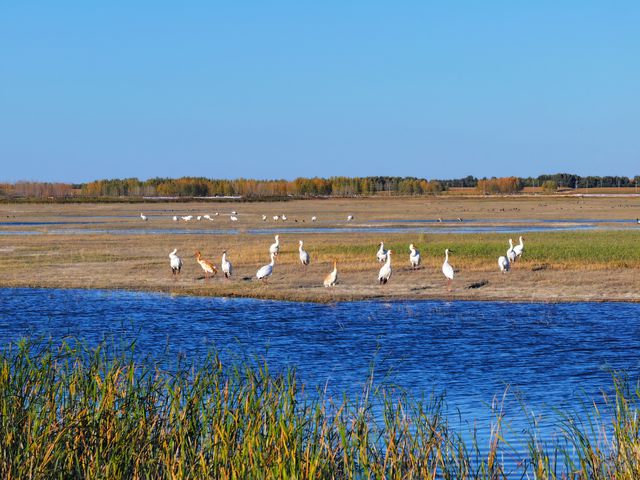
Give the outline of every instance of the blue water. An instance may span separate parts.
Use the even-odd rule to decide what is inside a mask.
[[[479,437],[487,446],[492,400],[508,391],[505,404],[507,437],[519,452],[525,450],[518,433],[527,428],[531,411],[539,418],[541,434],[551,439],[558,431],[557,409],[579,414],[588,399],[602,405],[602,393],[613,394],[612,372],[624,372],[633,383],[640,377],[640,303],[595,303],[539,304],[488,302],[401,301],[389,303],[370,301],[328,305],[241,299],[174,297],[162,294],[84,290],[0,289],[0,346],[27,337],[58,342],[66,338],[79,338],[91,346],[105,340],[123,345],[135,344],[136,356],[159,362],[171,370],[177,361],[197,364],[212,348],[220,352],[223,363],[267,360],[272,372],[294,367],[310,393],[319,388],[340,399],[343,392],[360,395],[372,370],[376,384],[399,389],[416,398],[445,394],[450,418],[466,436],[474,424],[481,430]]]
[[[362,233],[412,233],[435,234],[464,234],[487,233],[508,233],[517,232],[522,233],[556,231],[614,230],[616,227],[601,227],[593,225],[521,225],[517,226],[509,225],[507,226],[470,226],[448,227],[340,227],[298,228],[292,227],[253,229],[240,230],[236,229],[209,229],[175,228],[156,229],[146,228],[98,229],[77,229],[69,228],[47,230],[49,231],[27,230],[16,231],[10,230],[0,230],[0,235],[39,235],[43,234],[58,235],[94,235],[98,234],[117,235],[158,235],[162,234],[177,235],[235,235],[243,233],[254,235],[272,235],[284,233],[295,234],[323,233],[327,234]]]
[[[637,377],[640,372],[640,303],[590,303],[540,304],[455,301],[347,302],[330,305],[244,299],[177,297],[161,294],[86,290],[0,289],[0,345],[26,336],[60,339],[70,336],[81,338],[93,345],[108,337],[136,342],[138,353],[161,357],[166,349],[173,353],[195,361],[211,348],[219,349],[226,360],[264,356],[276,367],[296,366],[307,384],[328,385],[337,391],[359,389],[373,362],[379,375],[417,395],[445,389],[449,399],[471,406],[480,401],[488,402],[508,385],[524,394],[530,402],[565,403],[581,391],[593,395],[611,385],[611,370],[625,370]]]

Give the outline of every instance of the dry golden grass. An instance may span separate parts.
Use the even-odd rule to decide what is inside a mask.
[[[457,234],[369,233],[365,225],[382,225],[391,220],[431,220],[442,216],[444,226],[453,226],[446,219],[481,219],[489,225],[511,219],[634,218],[639,210],[640,198],[549,199],[508,197],[503,199],[426,198],[392,199],[342,199],[260,203],[196,204],[56,205],[0,205],[0,218],[10,221],[99,221],[105,224],[28,226],[3,226],[2,230],[63,231],[67,229],[149,229],[158,233],[138,234],[68,233],[0,236],[0,286],[24,286],[58,288],[114,288],[216,296],[243,296],[325,302],[369,298],[428,298],[543,301],[610,300],[640,301],[640,230],[631,225],[624,231],[530,233],[525,236],[526,248],[523,260],[517,263],[508,275],[498,273],[497,257],[506,251],[508,234]],[[274,241],[271,235],[246,233],[249,229],[276,229],[281,235],[282,248],[268,286],[254,279],[257,268],[269,262],[268,247]],[[219,267],[221,252],[226,249],[235,271],[232,280],[226,280],[221,274],[206,282],[194,256],[196,249]],[[378,263],[375,259],[376,245],[382,240],[393,252],[393,275],[388,286],[377,286]],[[448,292],[440,269],[445,247],[455,250],[450,261],[458,271],[452,292]],[[345,226],[348,213],[356,217],[350,226],[363,227],[361,232],[290,232],[290,228]],[[182,275],[172,278],[168,254],[175,247],[185,263]],[[332,259],[338,259],[339,283],[333,290],[322,287],[323,278],[332,268]],[[210,214],[220,212],[213,222],[173,222],[170,216]],[[422,253],[422,267],[414,272],[409,267],[408,244],[413,242]],[[304,269],[298,259],[297,242],[302,238],[313,262]],[[286,213],[290,220],[275,224],[271,216]],[[227,217],[232,210],[238,210],[240,221],[234,224]],[[175,227],[194,232],[185,234],[170,233]],[[146,223],[138,217],[141,211],[150,217]],[[511,235],[517,243],[518,230],[515,224]],[[218,234],[196,232],[210,229],[220,230]],[[319,216],[316,224],[309,222],[312,215]],[[263,213],[270,218],[266,223],[260,219]],[[232,229],[239,229],[239,234],[224,233]],[[474,284],[483,284],[478,288],[467,288]]]

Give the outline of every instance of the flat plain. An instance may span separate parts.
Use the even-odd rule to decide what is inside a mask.
[[[366,299],[452,299],[524,301],[640,301],[640,227],[636,219],[640,214],[640,198],[636,196],[536,196],[498,197],[391,197],[297,200],[277,202],[106,203],[92,204],[0,204],[0,287],[88,288],[157,291],[179,295],[230,296],[325,302]],[[197,250],[219,267],[222,250],[226,250],[235,272],[228,281],[221,273],[207,280],[193,256]],[[517,244],[520,234],[525,238],[525,253],[508,274],[500,274],[496,259],[507,251],[509,237]],[[374,256],[381,241],[392,251],[392,278],[386,286],[378,285],[377,275],[380,265]],[[268,248],[277,232],[280,236],[281,251],[267,285],[254,278],[258,268],[269,262]],[[450,292],[441,271],[445,247],[453,250],[450,261],[457,273]],[[167,254],[176,247],[184,265],[181,275],[172,276]],[[336,259],[338,263],[339,283],[333,288],[323,288],[322,281]],[[422,263],[418,270],[410,269],[408,244],[412,243],[421,251]],[[312,262],[303,268],[298,257],[298,241],[303,240]],[[231,211],[237,211],[237,223],[230,220]],[[181,221],[180,216],[193,215],[191,221]],[[196,217],[210,214],[212,221]],[[286,221],[272,219],[286,214]]]

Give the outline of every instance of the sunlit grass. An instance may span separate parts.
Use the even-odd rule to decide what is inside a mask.
[[[542,439],[535,423],[522,435],[528,447],[524,452],[512,451],[502,427],[502,413],[498,407],[487,445],[478,444],[477,435],[466,441],[450,426],[441,398],[420,401],[379,388],[370,382],[359,397],[334,400],[316,392],[306,392],[293,371],[272,373],[266,363],[251,363],[225,368],[214,354],[194,368],[180,367],[168,372],[148,362],[135,362],[130,353],[118,353],[104,345],[93,350],[69,345],[43,347],[24,343],[7,348],[0,357],[0,475],[4,478],[492,478],[505,478],[508,474],[517,478],[638,478],[640,462],[638,392],[617,379],[615,398],[608,399],[606,415],[595,409],[581,422],[571,411],[563,415],[561,439]],[[506,466],[502,453],[518,460]]]

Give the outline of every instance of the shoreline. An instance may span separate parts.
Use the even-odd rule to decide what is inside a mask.
[[[131,286],[86,286],[78,285],[66,286],[26,283],[22,284],[6,284],[0,281],[0,289],[75,290],[159,294],[176,297],[264,300],[263,301],[305,303],[327,305],[339,303],[378,302],[412,302],[416,301],[463,302],[530,304],[602,303],[626,303],[633,304],[640,303],[640,295],[633,297],[596,296],[597,298],[573,295],[548,298],[541,295],[524,296],[476,295],[462,291],[444,295],[439,293],[427,294],[385,294],[371,295],[361,294],[333,295],[329,296],[332,292],[328,291],[326,296],[301,296],[289,295],[285,293],[265,292],[259,294],[242,292],[226,292],[222,293],[214,290],[208,291],[183,289],[179,290],[164,287],[142,288]]]

